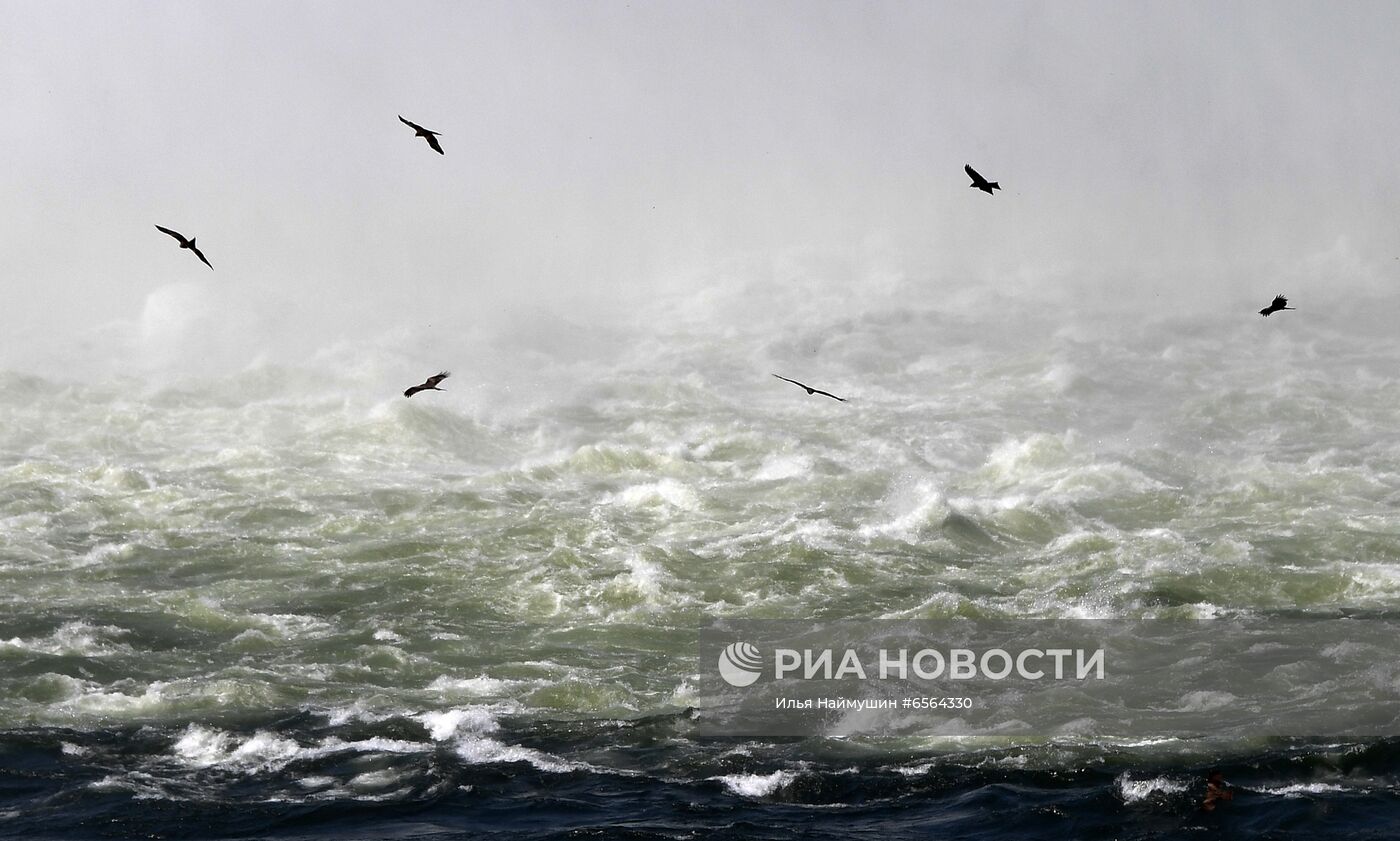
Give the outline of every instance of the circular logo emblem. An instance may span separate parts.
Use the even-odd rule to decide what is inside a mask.
[[[723,679],[733,687],[748,687],[760,677],[762,666],[762,656],[756,647],[746,642],[735,642],[722,649],[718,659],[718,668]]]

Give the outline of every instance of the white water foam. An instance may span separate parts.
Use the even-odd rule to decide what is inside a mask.
[[[1134,780],[1125,773],[1115,779],[1115,788],[1119,797],[1124,803],[1131,804],[1140,802],[1156,796],[1179,794],[1188,791],[1191,787],[1188,783],[1163,776],[1146,779]]]
[[[798,776],[795,772],[781,770],[766,774],[734,774],[709,778],[720,782],[733,794],[753,798],[760,798],[769,796],[793,783]]]

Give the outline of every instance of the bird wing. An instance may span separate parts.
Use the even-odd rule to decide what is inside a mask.
[[[195,246],[191,246],[191,249],[202,262],[212,270],[212,266],[199,248]]]
[[[988,182],[969,165],[965,164],[965,171],[973,181],[975,185],[980,186],[987,184]]]
[[[400,115],[399,118],[402,122],[411,127],[417,132],[432,135],[437,135],[442,133],[429,130],[417,124],[407,120]]]
[[[179,241],[182,245],[188,241],[183,235],[173,230],[158,225],[154,226],[160,231],[173,237]]]
[[[404,391],[404,395],[407,399],[411,397],[419,391],[424,390],[424,386],[414,386],[409,388]]]
[[[804,389],[810,394],[819,394],[846,403],[846,399],[837,396],[828,392],[817,389],[795,380],[773,373],[773,376],[779,379],[796,385]]]
[[[1277,295],[1274,299],[1271,305],[1273,307],[1287,307],[1287,298],[1282,295]]]
[[[442,372],[427,379],[424,385],[427,388],[434,388],[442,381],[450,376],[450,372]]]
[[[430,147],[440,154],[445,154],[442,148],[434,135],[437,134],[434,132],[427,132],[425,138]]]

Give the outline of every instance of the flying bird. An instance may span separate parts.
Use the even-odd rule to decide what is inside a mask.
[[[186,239],[183,235],[173,230],[158,225],[154,226],[160,231],[176,239],[180,244],[180,249],[189,249],[207,266],[212,270],[212,266],[204,255],[197,247],[195,238]]]
[[[993,196],[993,190],[1001,189],[998,182],[989,182],[969,165],[965,165],[964,170],[972,180],[970,187],[979,189]]]
[[[445,391],[437,387],[439,383],[450,376],[449,372],[444,371],[434,376],[430,377],[422,384],[411,387],[404,391],[404,396],[408,398],[421,391],[430,390]]]
[[[419,136],[423,137],[431,148],[440,154],[445,154],[436,138],[441,133],[428,130],[416,124],[405,119],[400,115],[399,120],[415,130],[415,136]]]
[[[1296,308],[1287,306],[1287,298],[1282,294],[1278,294],[1269,306],[1259,311],[1260,315],[1266,317],[1275,312],[1283,310],[1295,310]]]
[[[784,377],[775,373],[772,375],[779,379],[793,384],[805,389],[808,395],[820,394],[845,403],[846,399],[837,396],[828,392],[813,388],[795,380]]]

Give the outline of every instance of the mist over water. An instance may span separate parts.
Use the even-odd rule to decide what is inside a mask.
[[[1253,795],[1237,812],[1263,832],[1320,798],[1346,804],[1357,831],[1382,825],[1394,799],[1394,757],[1394,606],[1400,593],[1400,448],[1393,436],[1396,340],[1381,331],[1381,300],[1367,312],[1137,316],[1100,301],[1053,319],[1045,301],[969,287],[935,295],[893,272],[860,301],[845,302],[840,282],[798,284],[811,262],[772,267],[762,286],[718,279],[683,300],[636,312],[629,327],[544,313],[450,342],[399,332],[320,348],[299,363],[265,360],[205,373],[182,368],[182,344],[210,347],[228,338],[187,327],[209,313],[174,292],[148,309],[134,348],[151,366],[79,384],[12,372],[4,374],[0,508],[5,530],[0,695],[12,755],[68,769],[10,819],[15,832],[33,833],[61,795],[137,828],[170,831],[163,817],[124,812],[131,797],[210,815],[245,797],[291,804],[420,804],[469,814],[524,784],[535,807],[621,785],[629,812],[651,821],[651,797],[699,798],[698,828],[741,803],[774,838],[811,831],[805,808],[839,808],[876,827],[900,814],[970,826],[957,800],[1007,784],[1039,792],[995,807],[1022,822],[1049,808],[1066,814],[1056,829],[1109,837],[1128,825],[1147,836],[1190,820],[1200,768],[1224,762]],[[985,731],[939,716],[852,733],[816,731],[799,741],[699,736],[718,698],[700,690],[693,635],[718,619],[909,622],[957,616],[1047,622],[1088,617],[1116,623],[1114,657],[1180,644],[1177,685],[1131,681],[1119,705],[1015,706]],[[1206,679],[1254,663],[1256,648],[1222,644],[1202,666],[1193,633],[1301,621],[1281,660],[1297,659],[1252,694]],[[526,810],[466,824],[544,837],[589,823],[562,805],[552,823],[533,825]],[[398,396],[444,356],[469,359],[436,395]],[[800,377],[850,399],[840,404],[771,379],[771,370]],[[271,831],[286,818],[280,806],[233,824],[237,833]],[[1316,686],[1317,658],[1342,674]]]
[[[372,4],[227,6],[197,3],[93,12],[79,5],[6,6],[13,37],[0,83],[22,120],[0,129],[0,140],[13,162],[1,213],[11,234],[1,258],[3,362],[48,375],[75,361],[109,360],[111,321],[145,324],[174,298],[219,314],[200,330],[224,338],[210,355],[231,365],[274,353],[300,360],[324,346],[403,330],[448,341],[524,321],[540,308],[605,320],[653,297],[707,286],[732,274],[757,291],[772,283],[838,283],[853,299],[877,292],[889,271],[938,288],[1032,289],[1140,302],[1143,289],[1166,293],[1165,306],[1193,315],[1249,304],[1280,289],[1309,303],[1392,289],[1400,241],[1391,220],[1398,205],[1391,142],[1400,120],[1385,84],[1397,66],[1388,38],[1398,13],[1387,4],[1353,4],[1341,13],[1316,4],[1107,8],[1096,4],[724,5],[703,12],[678,3],[530,11],[511,4],[421,5],[414,14]],[[151,229],[160,223],[196,236],[216,268],[210,273]],[[400,113],[442,132],[447,155],[438,158],[395,119]],[[994,199],[966,189],[964,162],[1005,185]],[[767,273],[787,255],[821,254],[815,271]],[[755,307],[749,321],[780,326]]]
[[[1391,6],[791,5],[520,7],[179,5],[65,14],[11,5],[0,93],[49,131],[0,127],[11,160],[0,289],[0,834],[21,837],[146,834],[182,837],[212,821],[230,836],[498,833],[542,838],[589,832],[647,838],[896,836],[1149,838],[1190,829],[1281,837],[1385,837],[1397,814],[1395,610],[1400,598],[1396,187]],[[911,623],[946,620],[1109,623],[1113,656],[1163,655],[1163,680],[1131,682],[1112,700],[1068,690],[1054,706],[1008,703],[990,725],[938,715],[773,739],[713,735],[727,697],[706,689],[693,637],[718,620]],[[1202,770],[1220,764],[1243,794],[1215,825],[1196,814]],[[212,273],[151,228],[158,222],[199,237]],[[444,133],[441,159],[393,118],[398,113]],[[1261,686],[1219,688],[1263,657],[1279,662]],[[964,162],[1005,186],[994,198],[966,188]],[[446,391],[403,399],[401,390],[444,368]],[[1233,643],[1257,628],[1291,629],[1267,647]],[[1255,316],[1280,291],[1298,311]],[[849,399],[809,397],[777,372]],[[1216,628],[1230,644],[1197,647]]]

